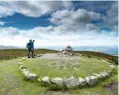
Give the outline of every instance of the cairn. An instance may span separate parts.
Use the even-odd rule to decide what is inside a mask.
[[[57,52],[58,56],[60,54],[72,56],[73,54],[73,48],[72,47],[68,45],[67,47],[58,53]]]

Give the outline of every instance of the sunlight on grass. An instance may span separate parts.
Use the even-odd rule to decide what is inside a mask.
[[[61,60],[57,59],[55,60],[51,59],[53,60],[43,59],[36,59],[26,60],[25,63],[25,67],[32,72],[36,73],[38,76],[42,77],[46,76],[55,77],[69,77],[73,76],[80,77],[78,76],[84,77],[88,75],[90,75],[94,73],[98,73],[102,72],[106,70],[106,71],[111,70],[111,69],[105,61],[99,60],[95,58],[91,58],[81,57],[80,59],[79,57],[77,61],[75,58],[65,59],[59,59]]]

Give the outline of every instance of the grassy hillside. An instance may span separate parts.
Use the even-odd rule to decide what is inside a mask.
[[[27,56],[28,52],[28,50],[26,49],[6,49],[4,50],[0,50],[0,60],[7,60],[20,57]],[[98,58],[105,58],[109,60],[110,61],[112,61],[116,63],[114,64],[118,64],[118,57],[116,56],[114,56],[102,53],[98,52],[84,51],[74,51],[75,55],[78,53],[79,55],[79,53],[85,56],[92,57],[96,56],[97,57],[98,55]],[[52,53],[56,53],[59,52],[55,50],[43,49],[36,49],[35,52],[37,54]]]
[[[117,86],[116,88],[116,92],[115,89],[109,90],[111,89],[107,89],[103,86],[109,85],[107,84],[118,82],[118,80],[117,67],[115,73],[113,73],[110,77],[105,80],[103,80],[95,86],[93,87],[86,87],[81,89],[77,89],[65,91],[50,91],[49,88],[45,87],[42,87],[39,83],[31,81],[29,81],[25,80],[23,75],[18,68],[19,68],[18,64],[17,63],[17,59],[13,59],[9,60],[1,60],[0,63],[0,95],[117,95]],[[31,66],[27,68],[32,68],[34,70],[38,70],[38,67],[41,65],[37,63],[44,63],[44,64],[48,61],[46,60],[40,60],[36,58],[37,59],[31,59],[31,63],[27,62],[29,61],[27,59],[26,64],[28,66]],[[84,74],[90,72],[91,72],[92,69],[88,69],[86,66],[92,64],[91,68],[93,64],[92,63],[93,60],[90,60],[93,58],[89,58],[85,56],[83,56],[82,59],[82,64]],[[94,68],[93,69],[93,70],[97,70],[99,66],[101,69],[99,70],[106,69],[99,64],[103,64],[102,63],[98,62],[100,63],[96,65],[98,67]],[[87,65],[84,66],[83,62],[84,63],[86,64],[86,60],[87,61]],[[42,71],[42,70],[38,72],[37,73],[43,72]],[[32,63],[33,63],[36,62],[35,64],[30,64]],[[100,61],[98,58],[97,61]],[[84,71],[88,71],[86,72],[84,72]],[[96,60],[95,57],[94,59]],[[105,62],[104,64],[106,65]],[[36,67],[37,67],[37,68],[33,68]],[[44,71],[47,69],[43,70]],[[89,60],[89,64],[88,63]],[[29,63],[29,65],[27,64]],[[56,73],[55,71],[54,73]]]

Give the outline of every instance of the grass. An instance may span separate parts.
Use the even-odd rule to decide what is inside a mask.
[[[43,87],[40,87],[39,85],[32,83],[34,82],[29,82],[24,80],[24,75],[23,77],[22,72],[21,74],[18,68],[17,61],[18,60],[9,60],[7,61],[2,61],[2,63],[0,63],[0,95],[32,95],[36,94],[35,95],[39,93],[41,93],[40,90],[43,92],[44,91],[47,89]]]
[[[27,56],[28,52],[28,50],[26,49],[3,49],[5,50],[0,50],[0,60],[7,60],[16,58],[20,57]],[[81,54],[85,56],[95,57],[95,56],[99,58],[99,59],[102,58],[108,59],[109,61],[114,62],[116,63],[114,64],[118,64],[118,56],[108,55],[110,54],[105,54],[100,52],[86,51],[74,51],[74,54],[78,54],[76,53]],[[37,54],[53,53],[55,53],[59,52],[55,50],[43,49],[36,49],[35,52]]]
[[[104,85],[106,85],[113,82],[118,82],[118,77],[117,70],[116,68],[116,73],[113,73],[112,76],[107,79],[103,81],[103,80],[95,86],[90,88],[89,87],[80,89],[76,89],[70,90],[64,92],[60,91],[48,91],[48,88],[40,86],[40,84],[36,82],[28,81],[25,80],[23,74],[19,71],[19,67],[17,63],[17,59],[11,59],[9,60],[0,60],[0,95],[113,95],[111,91],[104,88]],[[91,55],[91,58],[84,56],[78,61],[80,62],[82,66],[81,67],[84,68],[83,65],[84,62],[86,66],[85,68],[87,67],[87,69],[84,70],[88,71],[86,72],[80,70],[80,74],[81,73],[83,74],[79,76],[83,76],[90,72],[91,75],[92,70],[99,72],[105,69],[109,69],[105,67],[106,63],[104,62],[103,64],[102,61],[100,60],[107,60],[107,57],[109,57],[107,54],[106,57],[100,57],[100,59],[94,55],[88,54]],[[50,60],[36,59],[29,60],[31,61],[26,60],[26,66],[31,64],[32,68],[30,66],[29,68],[35,72],[39,73],[40,76],[41,74],[41,72],[39,72],[39,66],[40,66],[42,62],[42,64],[47,64],[47,62],[51,62],[55,61],[53,60],[48,61]],[[6,57],[10,55],[11,53],[12,57],[10,58],[14,58],[17,54],[21,54],[17,57],[26,55],[27,53],[27,51],[22,52],[24,51],[23,50],[19,51],[15,50],[12,51],[10,50],[6,51],[0,51],[0,57],[1,59],[3,54],[3,59],[7,59]],[[34,66],[33,62],[38,65],[37,67],[35,66]],[[42,71],[47,74],[47,72],[45,72],[46,68],[45,70],[43,69]],[[100,65],[101,70],[97,70]],[[51,77],[52,77],[56,76],[54,72],[54,75],[51,75]],[[93,67],[93,65],[95,65],[95,68],[91,68]],[[89,68],[88,70],[88,66],[90,66],[90,70]],[[97,62],[96,64],[92,64],[96,62]],[[103,65],[105,66],[103,68],[102,64]],[[38,69],[35,69],[35,67],[38,68]],[[57,71],[56,75],[58,73]],[[4,55],[7,54],[9,55]],[[70,61],[73,62],[75,61]],[[86,61],[87,61],[89,62],[85,62]],[[46,75],[41,75],[44,76]],[[90,65],[91,63],[92,65]],[[80,66],[78,67],[80,68]],[[69,75],[71,75],[70,73]],[[22,54],[23,52],[23,55]],[[98,56],[98,53],[97,54]],[[73,75],[73,72],[72,73]]]
[[[3,49],[5,50],[0,50],[0,60],[7,60],[16,58],[20,57],[27,56],[28,52],[28,50],[26,49]],[[42,49],[36,49],[35,52],[37,54],[41,54],[50,53],[54,53],[58,52],[54,50]]]
[[[44,59],[40,59],[38,58],[29,60],[25,60],[25,64],[24,64],[26,68],[28,68],[30,71],[35,73],[42,78],[42,77],[49,76],[52,78],[55,77],[69,77],[73,76],[80,77],[78,76],[83,77],[85,77],[89,75],[91,75],[95,72],[96,73],[100,73],[106,70],[106,71],[110,71],[111,69],[108,65],[106,61],[100,60],[99,60],[96,58],[81,57],[79,58],[80,57],[72,58],[72,56],[69,60],[69,58],[61,59],[61,61],[53,59],[52,60]]]

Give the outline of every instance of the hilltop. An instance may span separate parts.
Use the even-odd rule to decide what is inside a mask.
[[[67,57],[60,60],[56,57],[55,57],[58,51],[45,49],[40,49],[36,50],[37,55],[38,54],[42,54],[45,56],[35,58],[33,59],[29,59],[26,57],[24,56],[27,56],[27,50],[19,49],[9,49],[5,50],[1,50],[0,53],[0,58],[5,60],[0,60],[0,82],[1,80],[0,89],[0,94],[2,95],[6,94],[15,95],[39,95],[54,95],[52,94],[59,95],[84,95],[93,95],[91,94],[96,95],[96,94],[103,95],[109,95],[109,94],[113,95],[117,95],[117,84],[118,82],[117,65],[114,64],[117,62],[117,56],[114,56],[102,53],[97,52],[81,51],[74,51],[74,53],[76,57]],[[95,72],[99,73],[106,70],[110,70],[111,69],[107,67],[107,63],[111,63],[112,64],[116,67],[112,74],[109,78],[106,79],[101,81],[93,87],[87,87],[76,89],[73,90],[73,89],[66,91],[55,91],[53,90],[58,90],[53,87],[48,87],[42,86],[36,81],[30,81],[25,79],[24,75],[20,72],[18,63],[18,59],[22,59],[20,58],[25,58],[25,61],[24,66],[29,70],[37,74],[41,78],[47,75],[52,78],[53,77],[63,77],[63,75],[67,77],[70,77],[70,75],[74,75],[73,69],[69,66],[73,66],[75,73],[76,76],[86,77],[89,74],[93,74],[91,73]],[[59,69],[53,69],[57,67],[56,63],[58,62],[59,64],[59,62],[64,63],[64,66],[63,64],[59,65],[62,67]],[[78,69],[79,67],[79,72],[80,73],[76,72]],[[54,70],[54,72],[50,72],[50,70]],[[59,73],[59,71],[57,70],[60,70],[63,72]],[[47,67],[49,66],[54,66],[52,67]],[[64,73],[65,74],[60,74],[62,73]],[[48,58],[50,57],[51,59]],[[72,64],[75,63],[77,64]],[[66,66],[67,68],[64,67]]]

